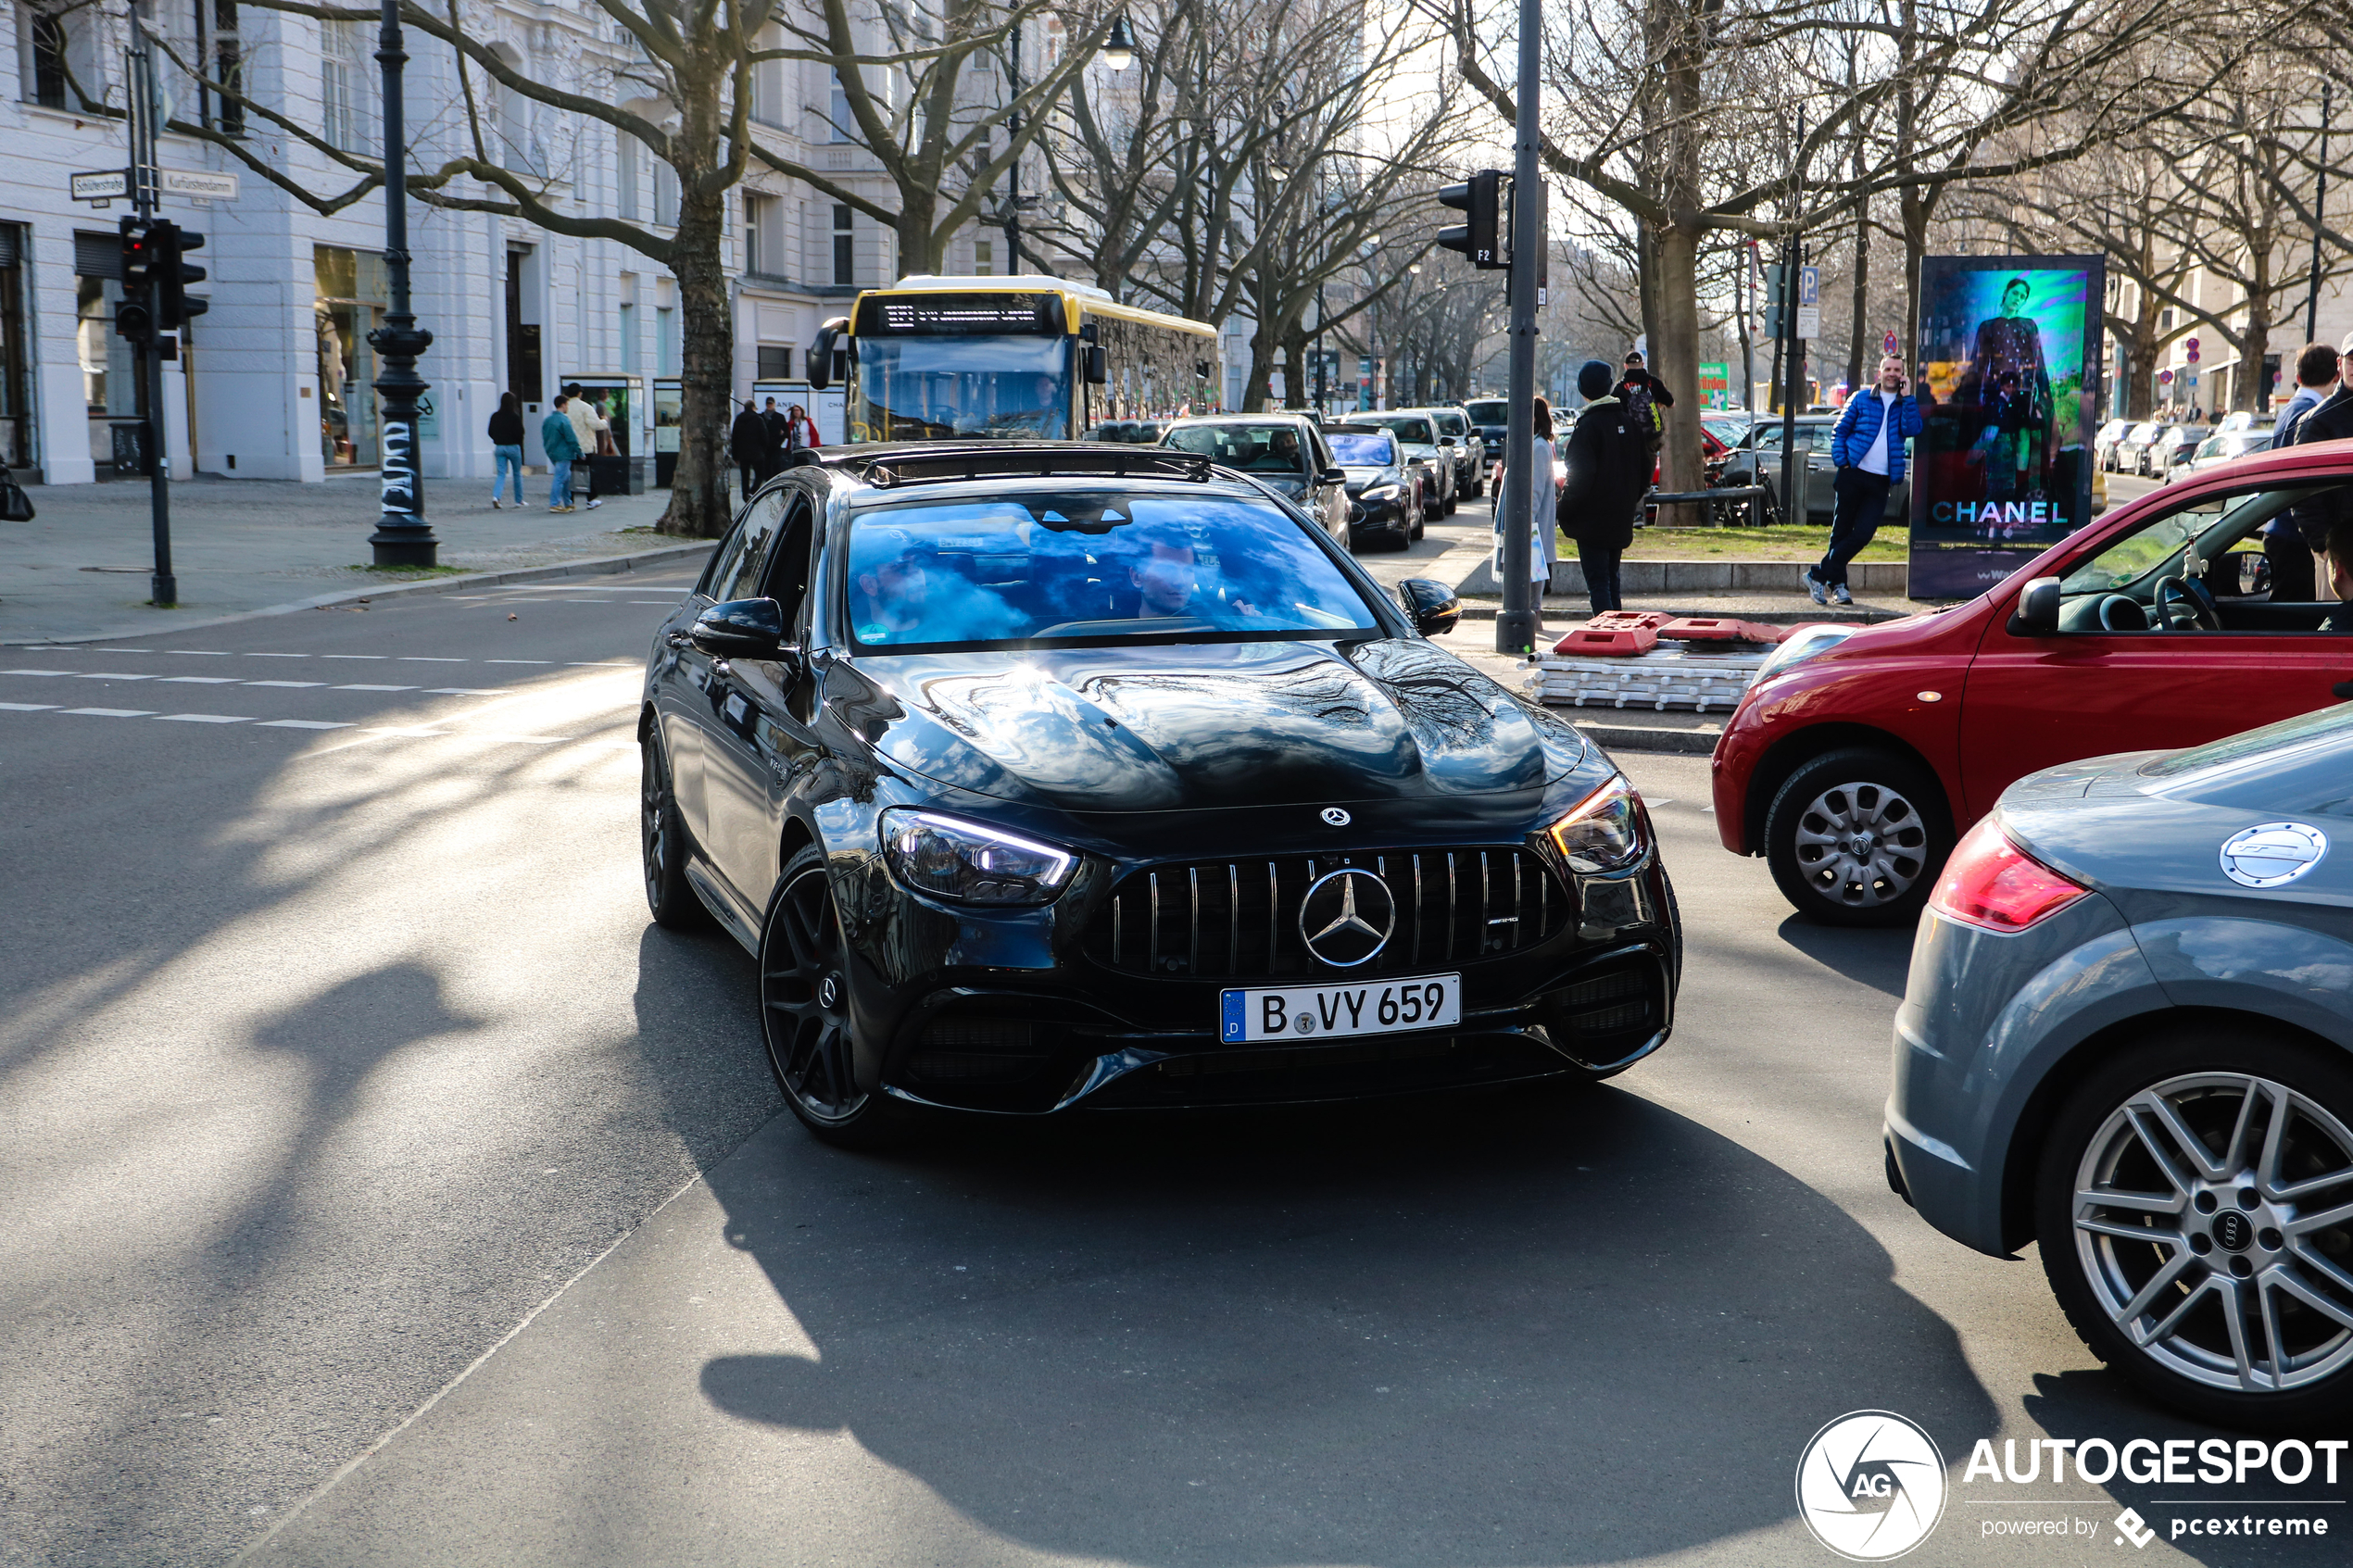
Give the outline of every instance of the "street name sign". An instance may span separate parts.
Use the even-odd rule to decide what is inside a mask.
[[[162,169],[159,174],[162,194],[196,199],[234,201],[239,195],[240,177],[236,172]]]
[[[129,175],[126,169],[78,172],[69,174],[69,196],[74,201],[102,201],[128,196],[129,191]]]

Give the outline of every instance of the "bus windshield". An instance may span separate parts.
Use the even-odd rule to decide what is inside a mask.
[[[983,437],[1011,439],[1069,439],[1071,388],[1067,339],[1037,335],[977,334],[949,336],[861,336],[855,340],[857,361],[846,416],[857,440],[884,441]]]

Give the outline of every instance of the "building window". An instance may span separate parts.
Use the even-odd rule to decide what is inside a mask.
[[[370,151],[371,140],[365,73],[366,52],[359,35],[361,24],[329,21],[321,24],[321,136],[330,145],[345,152]]]
[[[31,409],[25,344],[23,252],[26,228],[14,224],[0,224],[0,461],[15,467],[31,462]]]
[[[373,385],[378,369],[368,337],[380,324],[389,295],[384,259],[379,254],[319,245],[314,247],[314,322],[321,408],[320,442],[322,458],[330,467],[374,466],[379,460],[379,416]]]
[[[639,350],[635,304],[624,302],[618,306],[619,329],[621,343],[621,369],[625,373],[635,373],[639,369]]]
[[[751,69],[751,118],[757,122],[780,129],[786,128],[785,114],[786,63],[780,60],[768,60],[754,64]],[[777,50],[786,46],[781,29],[772,25],[762,30],[756,39],[756,46],[762,50]]]
[[[836,204],[833,208],[833,283],[837,286],[853,284],[855,281],[853,213],[851,207],[845,204]]]
[[[640,143],[627,132],[618,132],[615,137],[616,189],[617,215],[625,221],[639,221],[643,217],[640,190],[640,168],[643,157]]]
[[[26,101],[55,109],[92,109],[105,88],[97,74],[93,35],[94,10],[77,7],[51,13],[19,6],[19,54],[21,64],[20,96]]]
[[[658,306],[656,309],[657,362],[656,374],[665,376],[680,375],[680,347],[676,327],[676,311],[673,307]]]
[[[792,349],[788,346],[760,345],[757,348],[757,377],[761,381],[788,380],[791,376]]]
[[[830,74],[829,95],[827,111],[829,125],[826,141],[837,144],[851,142],[853,119],[849,107],[848,95],[838,70]]]
[[[783,277],[786,274],[783,231],[783,204],[779,197],[762,193],[747,192],[744,200],[744,220],[746,243],[746,271],[756,275]]]
[[[680,194],[676,171],[669,162],[655,157],[651,161],[653,173],[652,185],[653,208],[652,220],[657,226],[674,227],[677,223]]]
[[[242,93],[243,56],[238,32],[237,0],[192,0],[196,31],[198,59],[209,59],[209,76],[224,90],[219,94],[209,87],[199,89],[199,108],[206,123],[228,135],[242,135],[245,128],[244,105],[229,94]]]
[[[976,276],[994,276],[993,242],[988,240],[975,240],[973,248],[973,270]]]

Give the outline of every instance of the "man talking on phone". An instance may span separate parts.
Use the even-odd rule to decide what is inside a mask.
[[[1914,398],[1907,394],[1903,360],[1892,355],[1881,360],[1877,386],[1850,399],[1833,431],[1831,453],[1835,467],[1833,520],[1828,551],[1819,564],[1804,572],[1804,584],[1815,603],[1848,606],[1854,602],[1847,584],[1847,565],[1871,541],[1881,520],[1890,488],[1903,479],[1906,470],[1905,439],[1921,433],[1922,420]]]

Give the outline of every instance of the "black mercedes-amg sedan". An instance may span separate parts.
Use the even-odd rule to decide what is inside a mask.
[[[1642,800],[1598,746],[1427,640],[1460,613],[1449,588],[1414,579],[1391,601],[1334,540],[1250,479],[1185,453],[1096,444],[853,446],[786,471],[754,495],[652,647],[640,721],[644,870],[653,918],[667,927],[713,919],[756,957],[767,1052],[792,1109],[821,1137],[862,1144],[903,1133],[920,1106],[999,1113],[1286,1102],[1612,1074],[1657,1048],[1668,1034],[1681,958],[1674,899]]]

